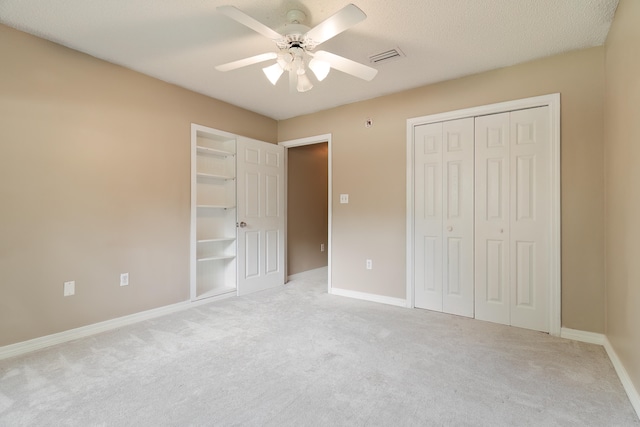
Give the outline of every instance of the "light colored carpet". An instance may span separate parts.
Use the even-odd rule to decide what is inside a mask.
[[[315,272],[278,289],[217,302],[0,362],[0,426],[94,425],[125,426],[242,425],[298,426],[305,425],[342,425],[561,426],[636,426],[640,424],[602,347],[551,337],[544,334],[420,310],[411,310],[328,295],[325,278]]]

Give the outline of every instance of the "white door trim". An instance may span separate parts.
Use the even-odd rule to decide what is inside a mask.
[[[331,263],[332,239],[332,135],[331,133],[279,142],[278,144],[285,147],[285,206],[287,206],[288,170],[288,149],[294,147],[326,142],[328,145],[328,234],[327,249],[328,271],[327,277],[328,283],[328,293],[331,293],[332,283],[331,279],[332,275]],[[285,236],[285,258],[288,249],[286,245],[287,239],[286,233]],[[285,219],[285,233],[287,228],[287,216]],[[286,265],[286,257],[285,260],[285,268],[289,268]]]
[[[559,336],[561,328],[561,230],[560,157],[560,93],[546,95],[492,104],[408,119],[406,133],[407,137],[406,160],[406,198],[407,202],[406,215],[406,298],[408,307],[414,308],[414,280],[413,273],[414,221],[413,214],[414,210],[413,153],[414,142],[413,137],[415,126],[437,122],[504,112],[543,106],[549,106],[549,117],[551,132],[552,157],[551,162],[551,178],[552,186],[551,203],[552,207],[550,268],[551,274],[549,310],[549,323],[551,335]]]

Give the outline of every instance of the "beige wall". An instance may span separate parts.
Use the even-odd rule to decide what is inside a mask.
[[[273,120],[159,81],[0,25],[0,196],[0,346],[186,300],[189,286],[190,126],[193,122],[271,142],[277,139],[277,123]],[[63,281],[76,280],[76,296],[63,298]],[[119,287],[119,275],[123,272],[130,272],[130,287]]]
[[[600,47],[565,54],[336,108],[279,122],[277,139],[286,140],[327,133],[332,133],[333,202],[332,223],[332,283],[334,287],[400,298],[405,298],[406,144],[406,119],[475,106],[557,92],[561,93],[562,147],[562,318],[562,326],[593,332],[604,332],[604,213],[603,139],[604,48]],[[342,206],[337,200],[339,193],[350,193],[350,203]],[[374,270],[365,269],[365,258],[373,258]],[[364,128],[364,122],[368,116],[374,120],[373,128]]]
[[[637,51],[640,44],[640,2],[636,0],[621,0],[606,45],[605,149],[606,206],[606,330],[607,336],[635,385],[636,390],[640,391],[640,169],[638,163],[640,159],[640,56]]]
[[[317,268],[327,266],[328,208],[328,143],[318,143],[309,145],[289,148],[287,162],[288,180],[287,199],[287,270],[290,275]],[[321,252],[321,244],[325,244],[325,251]]]

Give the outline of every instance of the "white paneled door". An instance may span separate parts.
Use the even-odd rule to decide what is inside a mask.
[[[415,128],[414,162],[415,178],[414,226],[415,234],[414,260],[415,270],[415,306],[470,317],[474,316],[473,259],[473,236],[474,124],[473,117],[445,122],[422,125]]]
[[[510,112],[484,116],[476,118],[476,160],[475,201],[476,205],[475,232],[475,310],[476,318],[503,324],[510,324],[510,230]]]
[[[442,123],[434,123],[415,127],[414,169],[415,173],[414,227],[415,233],[414,247],[415,283],[415,306],[420,308],[441,311],[443,306],[442,295],[443,260],[442,251],[442,238],[443,234],[442,223]]]
[[[510,156],[511,166],[510,176],[511,188],[510,195],[511,211],[510,230],[511,249],[510,253],[511,281],[511,325],[548,332],[550,327],[548,313],[550,300],[549,296],[550,258],[551,199],[550,136],[548,116],[548,106],[511,112],[510,122],[511,148]]]
[[[474,317],[474,262],[473,258],[474,244],[474,123],[472,118],[443,122],[443,224],[444,228],[443,249],[444,264],[443,269],[443,312],[470,317]]]
[[[476,118],[476,199],[475,274],[476,297],[475,304],[476,318],[531,329],[548,332],[549,328],[551,225],[551,174],[549,114],[548,107],[539,107]]]
[[[237,189],[238,193],[237,208],[238,234],[238,296],[284,284],[284,244],[285,222],[284,195],[284,147],[247,138],[239,137],[237,148]]]

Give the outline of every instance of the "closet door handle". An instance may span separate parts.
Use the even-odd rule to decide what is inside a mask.
[[[239,225],[240,228],[245,228],[247,226],[246,222],[242,221],[244,222],[240,222]]]
[[[452,226],[448,226],[447,229],[447,231],[451,232],[452,230],[453,232],[453,227]]]

